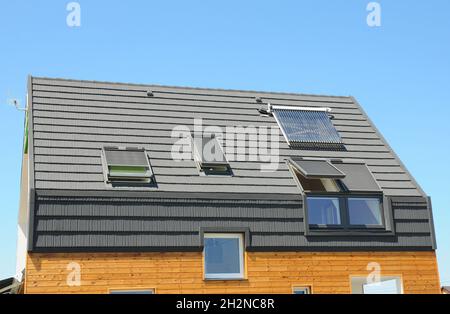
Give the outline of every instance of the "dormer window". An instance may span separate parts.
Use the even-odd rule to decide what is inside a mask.
[[[304,197],[306,223],[309,230],[350,230],[387,229],[387,224],[382,192],[371,172],[364,163],[352,162],[345,162],[338,160],[291,158],[288,162],[291,169]]]
[[[328,150],[339,151],[346,149],[339,134],[331,121],[329,108],[300,107],[286,106],[281,106],[269,105],[269,110],[273,115],[277,122],[286,140],[291,148],[307,150]]]

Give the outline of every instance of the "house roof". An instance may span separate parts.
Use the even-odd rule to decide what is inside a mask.
[[[29,83],[29,107],[30,205],[31,211],[29,249],[36,251],[72,251],[201,250],[201,231],[205,228],[229,231],[242,231],[251,234],[249,250],[354,250],[381,249],[410,250],[435,249],[435,243],[431,214],[431,205],[420,188],[353,97],[345,97],[159,86],[70,80],[32,77]],[[275,172],[260,172],[263,161],[234,161],[226,155],[234,176],[201,176],[194,160],[173,162],[171,150],[176,140],[170,136],[174,127],[185,126],[191,131],[195,118],[202,118],[204,126],[234,127],[238,126],[279,127],[274,118],[261,115],[256,110],[269,102],[274,105],[331,108],[332,121],[348,151],[322,151],[290,149],[281,132],[276,138],[280,151],[280,166]],[[392,224],[387,233],[329,236],[319,238],[306,236],[302,194],[284,160],[297,157],[333,159],[333,164],[341,159],[366,163],[387,198],[386,206],[392,206]],[[101,152],[104,146],[141,147],[147,152],[156,183],[154,187],[114,188],[105,183]],[[348,172],[345,179],[352,178]],[[255,100],[261,97],[262,103]]]
[[[145,148],[148,152],[157,184],[156,191],[181,192],[260,193],[298,194],[299,190],[284,160],[293,157],[320,157],[364,161],[387,196],[425,196],[420,188],[353,97],[328,96],[194,88],[84,81],[32,77],[30,83],[32,147],[33,162],[32,185],[37,190],[111,190],[104,182],[101,159],[101,148],[105,146],[137,146]],[[264,126],[278,126],[274,118],[261,116],[256,110],[263,105],[255,101],[255,97],[260,97],[264,103],[269,102],[274,105],[312,107],[328,107],[332,109],[333,123],[342,138],[347,151],[322,151],[290,149],[282,134],[278,136],[280,155],[280,168],[273,172],[260,172],[261,162],[249,161],[230,161],[234,177],[200,176],[193,159],[174,163],[171,157],[172,144],[178,139],[171,138],[171,130],[180,124],[192,128],[195,118],[202,118],[204,126],[232,127],[253,125],[257,127]],[[151,97],[147,95],[148,91],[153,92]]]
[[[8,278],[0,280],[0,294],[16,294],[20,288],[20,283],[13,277],[9,277],[11,278]]]

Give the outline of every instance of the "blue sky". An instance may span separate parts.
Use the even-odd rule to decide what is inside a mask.
[[[66,25],[66,1],[16,1],[3,2],[0,6],[0,132],[2,175],[0,182],[0,278],[14,275],[16,234],[23,128],[23,114],[6,105],[6,99],[13,97],[25,100],[27,75],[142,83],[343,95],[355,96],[426,192],[432,197],[437,235],[440,273],[443,284],[450,284],[450,146],[447,138],[450,134],[450,18],[450,0],[421,1],[401,0],[394,1],[380,0],[382,10],[381,27],[371,29],[366,22],[368,0],[248,1],[81,1],[81,28],[71,28]]]

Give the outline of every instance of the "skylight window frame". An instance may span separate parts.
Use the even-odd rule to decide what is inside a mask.
[[[156,289],[154,288],[139,288],[121,289],[117,289],[113,288],[115,289],[110,289],[108,290],[109,294],[144,294],[148,295],[149,294],[156,294]]]
[[[273,116],[279,127],[287,143],[291,149],[319,150],[344,151],[346,150],[341,136],[332,123],[330,118],[330,123],[336,132],[337,136],[339,137],[339,141],[302,141],[290,140],[289,137],[284,128],[284,124],[282,122],[274,111],[278,110],[295,111],[301,111],[320,112],[331,113],[332,109],[328,107],[307,107],[293,106],[273,105],[269,103],[268,106],[268,112]]]
[[[137,147],[129,147],[107,146],[103,146],[101,153],[102,166],[104,174],[105,179],[105,183],[115,185],[146,185],[155,184],[154,175],[148,155],[148,153],[145,148]],[[143,152],[145,160],[145,164],[140,165],[120,164],[110,164],[106,155],[106,151],[119,151],[124,152],[128,151],[133,152]],[[147,168],[144,175],[139,175],[138,173],[128,172],[124,171],[123,174],[117,173],[113,175],[111,173],[111,167]]]
[[[208,176],[224,176],[226,177],[233,176],[233,172],[230,164],[226,156],[225,151],[218,138],[215,134],[202,134],[198,135],[194,134],[191,134],[192,153],[194,161],[201,175]],[[217,147],[220,148],[224,161],[204,161],[202,155],[203,157],[203,141],[201,148],[196,145],[195,139],[204,139],[207,138],[213,139],[217,143]],[[222,167],[226,169],[225,171],[218,171],[213,169],[218,167]]]
[[[330,159],[314,158],[301,158],[303,157],[295,158],[294,157],[288,159],[289,164],[295,168],[307,179],[320,179],[324,178],[327,179],[343,179],[347,175],[343,172],[334,165]],[[298,163],[302,161],[326,163],[329,167],[337,172],[337,174],[324,175],[316,173],[310,173],[303,167]]]
[[[382,193],[382,189],[371,170],[368,167],[366,163],[362,161],[358,161],[354,160],[349,162],[350,161],[340,160],[331,160],[332,164],[341,171],[344,172],[343,170],[339,169],[339,165],[344,165],[344,167],[347,165],[357,165],[361,166],[367,171],[368,175],[372,180],[375,185],[375,187],[374,188],[366,189],[353,189],[346,186],[345,181],[349,179],[352,176],[347,176],[344,178],[342,178],[342,184],[347,187],[350,192],[355,193],[364,193],[368,194],[377,193]]]

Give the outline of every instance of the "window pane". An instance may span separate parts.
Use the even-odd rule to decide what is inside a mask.
[[[109,169],[109,175],[112,176],[137,176],[135,177],[141,176],[139,177],[146,176],[148,173],[148,168],[144,167],[128,166],[110,166]]]
[[[377,198],[349,198],[348,200],[350,224],[355,225],[382,225],[381,208],[380,200]]]
[[[293,292],[293,294],[310,294],[310,288],[308,287],[294,287]]]
[[[318,225],[337,225],[341,224],[339,205],[339,198],[317,197],[309,197],[307,200],[308,210],[308,214],[309,224]]]
[[[105,158],[108,166],[137,166],[148,167],[148,163],[146,151],[142,149],[131,149],[133,148],[125,149],[120,149],[116,147],[104,147]]]
[[[352,293],[355,294],[402,294],[402,281],[400,277],[396,276],[382,276],[379,282],[368,282],[368,277],[351,277],[351,283]]]
[[[110,294],[154,294],[154,290],[110,290]]]
[[[397,279],[390,279],[392,280],[387,280],[363,285],[363,293],[366,294],[401,294],[401,287],[399,281],[401,280]]]
[[[205,258],[206,274],[240,274],[240,248],[239,250],[240,242],[240,238],[205,238]]]

